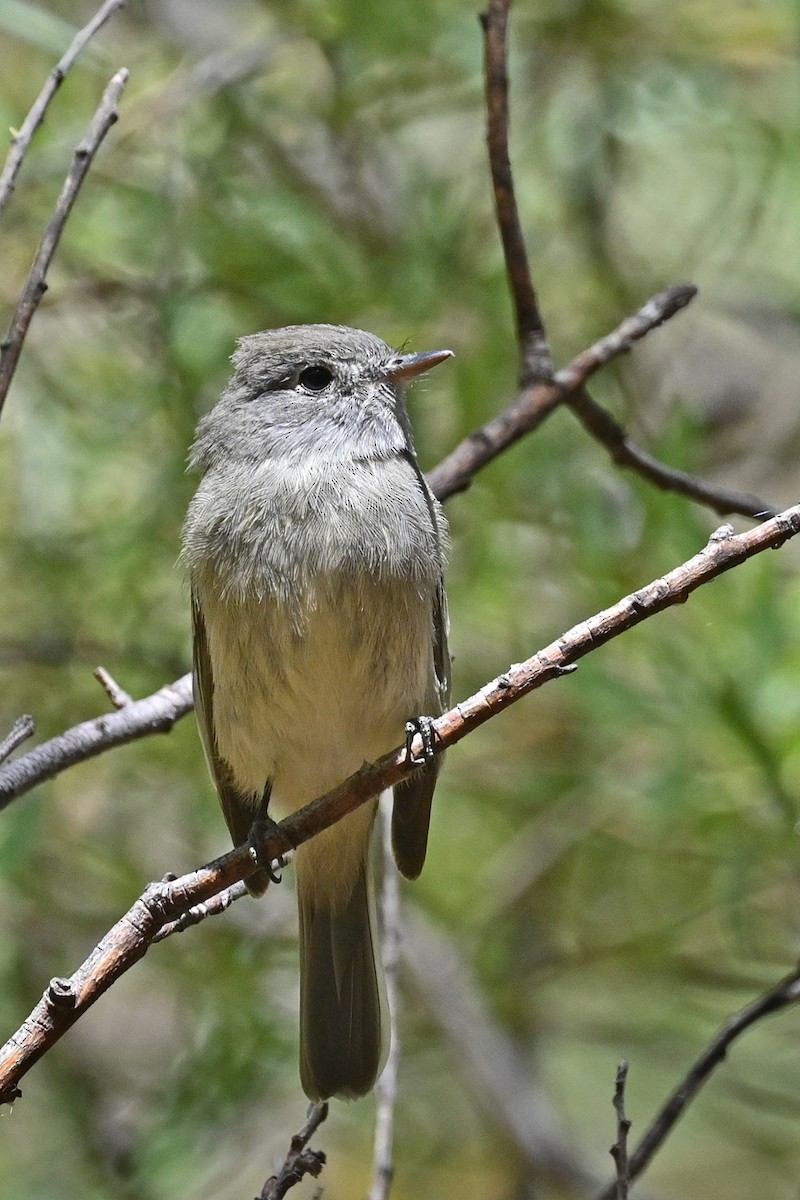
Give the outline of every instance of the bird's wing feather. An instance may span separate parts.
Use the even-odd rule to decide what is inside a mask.
[[[407,779],[395,786],[392,820],[392,847],[398,869],[406,878],[417,879],[422,869],[426,854],[432,798],[443,756],[438,754],[429,764],[419,768]],[[443,581],[440,577],[433,601],[431,633],[432,639],[432,670],[427,694],[423,701],[425,708],[424,714],[416,713],[409,716],[438,716],[448,706],[450,691],[450,659],[448,645],[449,625],[447,603]],[[413,454],[409,452],[407,457],[414,470],[427,501],[432,522],[438,528],[438,522],[434,500]]]
[[[213,701],[214,695],[213,672],[205,624],[197,594],[192,592],[193,648],[193,690],[197,721],[207,762],[234,845],[239,845],[247,840],[254,819],[258,814],[259,804],[236,787],[229,764],[219,755],[214,735]],[[248,886],[255,881],[248,879]],[[264,800],[268,797],[268,788]]]

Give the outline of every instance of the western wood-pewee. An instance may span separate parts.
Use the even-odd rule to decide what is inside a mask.
[[[199,424],[190,462],[204,473],[186,517],[182,551],[191,573],[196,711],[205,752],[234,844],[246,842],[255,818],[286,816],[401,742],[407,720],[442,713],[449,687],[446,604],[442,576],[447,525],[416,461],[402,390],[405,382],[450,356],[450,351],[404,355],[371,334],[329,324],[275,329],[241,339],[233,357],[234,373],[219,402]],[[303,1088],[313,1100],[364,1095],[372,1086],[388,1051],[385,991],[376,936],[369,845],[377,803],[372,801],[298,848],[296,858],[301,963],[300,1068]],[[420,873],[425,858],[431,800],[441,759],[436,757],[395,788],[391,837],[399,871],[412,879]],[[270,874],[263,867],[246,881],[255,895],[266,889]]]

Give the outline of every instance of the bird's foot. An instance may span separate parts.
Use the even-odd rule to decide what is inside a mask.
[[[407,760],[414,766],[428,765],[435,757],[434,745],[436,735],[433,718],[422,715],[407,721],[405,725],[405,748]],[[413,739],[418,735],[422,740],[422,752],[419,756],[415,756],[412,750]]]
[[[251,826],[248,839],[250,855],[257,868],[264,871],[273,883],[280,883],[282,879],[281,871],[286,867],[286,858],[282,855],[273,861],[264,861],[260,852],[260,846],[267,837],[281,831],[279,825],[265,812],[256,817]]]

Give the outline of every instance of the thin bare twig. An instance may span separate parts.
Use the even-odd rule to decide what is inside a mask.
[[[563,399],[593,438],[605,447],[615,464],[632,470],[663,490],[676,492],[705,505],[720,515],[736,514],[761,519],[775,515],[776,509],[755,495],[735,491],[711,484],[662,463],[636,445],[613,416],[591,397],[582,385],[587,377],[587,368],[594,370],[631,348],[632,344],[687,305],[698,294],[695,285],[678,285],[650,299],[634,316],[624,320],[616,330],[576,358],[565,371],[559,371],[555,378],[564,385]],[[575,382],[568,386],[564,378],[568,373]]]
[[[392,849],[391,836],[392,794],[385,791],[381,797],[380,812],[383,858],[383,870],[381,892],[381,951],[386,985],[390,1030],[390,1046],[386,1065],[375,1087],[376,1107],[373,1164],[373,1181],[368,1200],[388,1200],[394,1175],[393,1152],[394,1130],[394,1116],[397,1094],[400,1051],[397,1017],[399,999],[398,988],[398,975],[401,935],[401,902],[399,880]]]
[[[735,514],[760,518],[775,514],[776,508],[757,497],[706,483],[684,472],[667,466],[634,444],[616,421],[576,383],[559,391],[553,388],[553,363],[528,260],[528,255],[516,201],[508,141],[509,119],[507,59],[507,29],[510,0],[489,0],[487,11],[481,15],[484,38],[484,65],[489,159],[497,219],[515,313],[520,360],[520,394],[508,410],[468,437],[434,472],[434,489],[439,497],[468,487],[475,470],[524,434],[532,431],[557,407],[566,401],[590,434],[604,445],[616,464],[633,470],[657,487],[684,495],[722,515]],[[621,350],[612,351],[590,368],[580,355],[571,366],[585,381],[591,373]],[[682,308],[695,292],[685,293]],[[645,334],[665,317],[643,329]]]
[[[154,944],[164,940],[168,937],[185,931],[209,917],[221,915],[234,903],[248,895],[245,882],[240,881],[231,885],[204,902],[194,906],[174,920],[163,925],[153,937],[151,942]],[[175,875],[165,876],[165,882],[175,881]]]
[[[333,790],[291,815],[267,834],[256,850],[247,843],[176,881],[151,885],[68,980],[53,980],[31,1015],[0,1051],[0,1103],[15,1098],[19,1081],[31,1066],[131,965],[143,956],[160,928],[254,872],[259,862],[275,860],[410,774],[424,751],[420,734],[409,747],[399,747],[371,765],[366,765]],[[695,589],[760,552],[776,548],[800,532],[800,504],[737,536],[728,525],[718,530],[700,553],[675,569],[574,628],[523,663],[512,665],[507,671],[434,721],[434,754],[442,752],[531,691],[570,671],[577,660],[661,610],[686,601]],[[106,718],[111,722],[126,716],[129,708]]]
[[[16,719],[8,733],[0,742],[0,764],[6,761],[21,744],[35,733],[35,723],[32,716],[25,714]]]
[[[697,295],[693,285],[676,285],[651,297],[637,313],[624,319],[613,331],[579,354],[550,380],[523,388],[509,407],[482,427],[469,435],[428,474],[428,482],[439,499],[444,500],[469,487],[476,473],[518,440],[538,427],[548,415],[602,367],[614,358],[630,350],[633,344],[682,310]]]
[[[708,483],[659,461],[631,441],[623,427],[582,388],[566,397],[566,404],[575,414],[593,438],[603,445],[616,465],[633,470],[642,477],[663,490],[676,492],[706,506],[719,515],[735,514],[761,519],[775,514],[776,508],[754,494],[742,493]]]
[[[46,275],[68,218],[90,166],[106,135],[118,118],[118,103],[128,78],[128,71],[120,68],[111,79],[86,133],[74,152],[72,163],[51,217],[40,241],[30,272],[14,315],[6,338],[0,347],[0,412],[1,414],[31,320],[47,288]]]
[[[617,1120],[617,1139],[610,1151],[615,1163],[616,1173],[616,1200],[628,1200],[630,1176],[629,1170],[627,1141],[632,1122],[627,1118],[625,1110],[625,1091],[628,1072],[628,1063],[623,1061],[619,1064],[616,1074],[613,1104]]]
[[[170,684],[166,685],[154,694],[138,701],[132,701],[117,712],[106,714],[82,723],[47,741],[0,768],[0,811],[21,794],[70,766],[88,759],[113,746],[124,744],[150,733],[169,732],[177,720],[192,709],[192,676],[187,674]]]
[[[427,475],[435,495],[442,500],[467,489],[479,471],[522,437],[535,430],[560,405],[565,404],[574,412],[594,438],[604,445],[616,464],[632,469],[659,487],[685,495],[723,515],[734,513],[757,518],[774,515],[774,507],[759,497],[710,484],[661,463],[634,444],[622,428],[584,389],[587,380],[611,360],[630,350],[635,343],[686,307],[698,292],[691,284],[674,286],[650,298],[637,313],[624,319],[616,329],[579,354],[548,381],[523,388],[510,406],[482,427],[469,435]]]
[[[122,688],[104,667],[98,666],[93,673],[95,677],[100,683],[115,709],[123,709],[133,702],[133,697]]]
[[[1,216],[14,190],[17,175],[36,131],[42,123],[53,98],[80,54],[94,36],[115,13],[124,6],[127,0],[106,0],[96,14],[75,36],[68,49],[53,69],[18,131],[13,134],[9,151],[0,178],[0,214]]]
[[[520,387],[524,389],[532,384],[549,379],[553,371],[552,357],[532,278],[515,195],[508,140],[509,120],[507,59],[507,25],[510,0],[490,0],[488,8],[480,17],[484,38],[484,64],[487,122],[487,142],[497,221],[515,313],[520,359]]]
[[[306,1122],[299,1132],[292,1137],[286,1158],[277,1175],[271,1176],[266,1182],[257,1200],[282,1200],[286,1193],[307,1175],[318,1177],[326,1162],[325,1152],[312,1150],[308,1146],[308,1142],[328,1115],[328,1102],[310,1104],[308,1109]]]
[[[800,1001],[800,966],[795,971],[756,1000],[732,1016],[695,1062],[658,1113],[629,1158],[628,1166],[629,1180],[633,1180],[642,1174],[679,1119],[718,1065],[723,1062],[732,1044],[757,1022]],[[596,1200],[617,1200],[617,1182],[607,1186],[598,1196]]]

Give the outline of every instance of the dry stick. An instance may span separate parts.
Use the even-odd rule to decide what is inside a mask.
[[[800,966],[793,973],[730,1018],[719,1033],[701,1054],[661,1109],[629,1158],[628,1173],[631,1181],[642,1174],[679,1119],[718,1065],[723,1062],[732,1044],[751,1027],[764,1018],[800,1001]],[[601,1192],[596,1200],[617,1200],[616,1181]]]
[[[624,429],[584,391],[585,382],[608,362],[631,349],[634,343],[675,315],[690,303],[697,293],[695,286],[686,284],[674,286],[650,298],[637,313],[624,319],[615,330],[578,355],[549,381],[523,388],[513,403],[503,412],[466,438],[428,474],[428,481],[437,497],[442,500],[467,489],[479,471],[514,443],[537,428],[554,409],[565,403],[575,412],[592,436],[607,448],[611,457],[618,465],[630,468],[663,489],[680,493],[723,515],[734,513],[745,516],[761,518],[775,514],[775,508],[757,496],[712,485],[663,464],[636,446],[627,436]]]
[[[579,354],[551,379],[522,389],[512,405],[465,439],[428,474],[428,481],[440,501],[469,487],[475,474],[515,442],[538,427],[546,417],[570,395],[583,386],[590,377],[614,358],[629,351],[635,343],[686,307],[698,293],[694,285],[684,284],[671,287],[653,296],[634,314],[626,318],[610,333]]]
[[[175,926],[183,915],[247,875],[253,868],[248,849],[236,850],[191,874],[179,879],[168,877],[160,883],[151,884],[93,950],[71,978],[52,978],[41,999],[28,1018],[0,1051],[0,1103],[11,1102],[21,1094],[17,1085],[26,1072],[117,979],[144,955],[161,930]]]
[[[775,514],[775,507],[752,495],[715,486],[659,462],[632,442],[619,424],[581,388],[560,395],[551,388],[552,360],[532,278],[515,196],[508,142],[509,116],[507,62],[507,26],[510,0],[491,0],[481,19],[484,35],[484,61],[489,159],[498,225],[515,312],[521,363],[520,396],[506,413],[466,439],[446,461],[453,467],[460,466],[456,491],[464,490],[472,480],[469,466],[475,454],[483,466],[482,454],[495,437],[505,446],[540,423],[566,399],[589,433],[604,445],[617,465],[632,469],[657,487],[687,496],[721,515],[735,514],[762,519]]]
[[[152,939],[153,945],[177,933],[181,933],[209,917],[221,915],[234,903],[248,894],[246,885],[242,880],[224,889],[206,901],[192,907],[174,920],[162,926]],[[170,874],[164,877],[164,882],[174,881],[176,876]]]
[[[5,340],[0,347],[0,414],[5,401],[31,320],[47,288],[46,275],[67,220],[93,159],[109,130],[118,119],[117,105],[128,78],[128,70],[120,69],[111,79],[86,133],[74,152],[72,163],[53,213],[40,242],[26,283]]]
[[[630,1179],[627,1142],[631,1124],[625,1113],[625,1090],[629,1066],[627,1061],[621,1061],[616,1072],[613,1105],[617,1119],[617,1139],[610,1151],[615,1163],[616,1173],[616,1200],[628,1200]]]
[[[39,1057],[136,961],[143,956],[159,929],[253,872],[259,861],[272,861],[411,774],[416,758],[423,754],[422,739],[418,734],[408,751],[404,746],[365,766],[338,787],[293,814],[262,840],[255,858],[252,847],[246,844],[177,880],[153,884],[99,944],[71,978],[53,980],[33,1012],[0,1052],[0,1103],[15,1098],[19,1080]],[[436,754],[442,752],[528,693],[567,672],[578,659],[656,613],[684,601],[698,587],[764,550],[776,548],[800,532],[799,504],[747,532],[736,535],[729,525],[718,529],[701,552],[672,571],[577,626],[522,664],[517,664],[433,722]],[[114,720],[124,716],[128,708],[106,719]]]
[[[429,474],[428,479],[436,495],[442,500],[467,487],[474,474],[519,438],[537,426],[546,410],[558,404],[567,392],[580,386],[588,377],[688,304],[696,292],[690,285],[678,285],[651,298],[636,314],[625,319],[614,331],[577,356],[551,383],[528,389],[513,406],[459,446]],[[99,717],[71,729],[27,753],[0,770],[0,809],[44,780],[69,767],[113,747],[154,732],[165,732],[192,707],[190,675],[186,675],[148,698],[125,705],[120,713]]]
[[[8,733],[0,742],[0,764],[6,761],[21,744],[35,733],[35,723],[31,715],[25,714],[16,719]]]
[[[310,1104],[308,1109],[306,1123],[299,1132],[292,1137],[286,1158],[277,1175],[271,1176],[265,1183],[258,1200],[282,1200],[288,1191],[307,1175],[318,1177],[327,1161],[324,1152],[308,1149],[308,1142],[328,1115],[328,1102]]]
[[[124,708],[133,702],[133,697],[122,688],[108,671],[103,666],[98,666],[93,673],[95,677],[100,683],[114,707],[119,710]]]
[[[187,674],[146,698],[128,703],[118,710],[84,722],[52,738],[0,768],[0,812],[17,797],[41,782],[112,747],[124,744],[148,734],[169,732],[177,721],[192,709],[192,675]]]
[[[383,856],[383,874],[381,890],[381,952],[384,971],[389,1019],[389,1052],[385,1067],[375,1086],[376,1103],[373,1166],[373,1181],[368,1200],[388,1200],[394,1175],[393,1154],[394,1114],[397,1097],[400,1045],[397,1024],[398,998],[398,974],[401,934],[401,904],[399,879],[393,856],[391,834],[392,794],[384,791],[380,805],[380,816]]]
[[[566,404],[575,414],[589,433],[606,448],[613,462],[620,467],[632,469],[648,481],[665,490],[676,492],[701,503],[721,516],[734,513],[759,519],[775,515],[776,509],[757,496],[747,493],[741,493],[707,483],[677,469],[666,466],[631,441],[623,427],[582,388],[566,396]]]
[[[515,195],[508,141],[509,117],[507,61],[507,23],[510,0],[490,0],[488,10],[480,16],[484,37],[484,65],[487,120],[487,143],[498,227],[501,239],[509,285],[514,305],[518,342],[520,350],[520,388],[552,377],[553,361],[531,274]]]
[[[14,190],[16,178],[34,135],[44,119],[50,103],[80,54],[92,38],[113,15],[126,4],[126,0],[106,0],[92,19],[77,33],[69,47],[52,71],[28,113],[19,131],[14,132],[7,158],[0,176],[0,214],[1,216]]]

